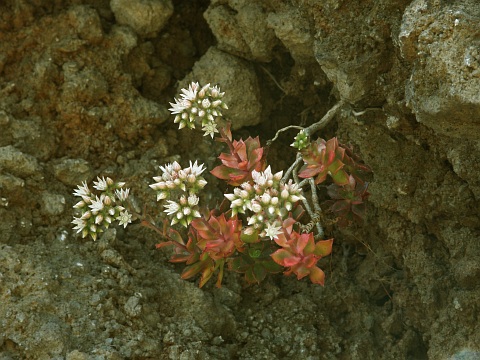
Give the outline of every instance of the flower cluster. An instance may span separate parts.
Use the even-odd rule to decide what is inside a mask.
[[[74,228],[79,234],[81,231],[83,239],[89,234],[95,241],[98,234],[109,228],[112,222],[116,221],[125,227],[131,222],[132,216],[124,206],[129,194],[130,188],[123,188],[125,183],[121,182],[115,183],[111,178],[97,177],[97,181],[93,182],[93,188],[101,193],[95,195],[89,188],[85,180],[72,195],[82,197],[82,200],[75,204],[74,208],[79,210],[82,214],[78,217],[74,217],[72,222],[75,226]]]
[[[249,232],[258,231],[261,237],[268,237],[273,240],[281,231],[282,220],[288,216],[288,212],[292,210],[293,206],[297,201],[305,199],[301,193],[301,189],[291,180],[287,183],[281,182],[283,171],[273,174],[269,165],[264,172],[252,171],[253,184],[246,182],[235,188],[231,194],[225,194],[226,198],[231,201],[232,216],[238,213],[245,214],[247,210],[254,214],[246,218],[251,229],[245,231]]]
[[[305,131],[303,130],[302,130],[295,136],[294,141],[291,145],[291,146],[295,148],[299,151],[309,146],[310,143],[309,138]]]
[[[167,215],[172,217],[171,225],[178,223],[187,227],[195,217],[200,217],[198,206],[199,199],[197,193],[208,183],[201,175],[205,169],[203,164],[199,165],[190,161],[190,166],[186,168],[182,168],[178,162],[174,162],[160,167],[163,175],[152,178],[157,182],[148,186],[157,191],[157,201],[166,200],[165,211]]]
[[[214,133],[218,133],[216,118],[222,116],[221,109],[229,109],[222,99],[224,95],[217,86],[204,85],[201,89],[198,82],[192,82],[187,89],[183,89],[179,99],[175,97],[175,103],[169,103],[172,107],[169,109],[175,116],[174,123],[179,123],[179,129],[186,127],[191,129],[195,128],[195,123],[199,121],[205,134],[203,135],[210,135],[213,139]]]

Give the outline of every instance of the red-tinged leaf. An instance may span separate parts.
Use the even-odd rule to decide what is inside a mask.
[[[175,254],[174,256],[173,254],[169,261],[173,263],[177,263],[186,262],[190,259],[191,255],[188,254],[184,255]]]
[[[239,141],[234,140],[233,145],[235,153],[236,154],[240,157],[240,159],[244,160],[248,159],[247,154],[247,147],[245,143],[241,138]]]
[[[302,168],[302,169],[298,175],[301,178],[308,178],[313,177],[324,170],[323,167],[324,166],[318,165],[320,166],[308,167]]]
[[[185,244],[183,239],[181,235],[175,230],[171,228],[168,229],[168,234],[167,236],[174,241],[178,243],[183,245]]]
[[[264,170],[265,170],[266,165],[265,161],[262,161],[263,156],[264,154],[264,150],[263,148],[259,148],[259,149],[254,150],[252,156],[252,160],[250,160],[251,163],[257,165],[253,168],[257,171],[260,172]]]
[[[349,201],[345,200],[338,200],[330,207],[331,211],[339,215],[344,215],[350,211],[351,205]]]
[[[298,221],[305,213],[305,211],[303,207],[298,203],[294,208],[290,217],[296,221]]]
[[[296,222],[295,218],[289,217],[288,218],[284,220],[282,226],[287,232],[287,233],[291,234],[293,230],[293,226]]]
[[[324,182],[326,180],[327,176],[327,172],[325,171],[321,173],[316,177],[316,178],[314,182],[315,184],[316,185],[317,185]]]
[[[310,234],[303,234],[302,237],[305,236],[306,236],[308,241],[307,242],[303,250],[303,253],[306,254],[312,254],[315,249],[315,243],[313,237],[313,233],[308,233]]]
[[[297,275],[297,279],[299,280],[308,275],[309,275],[310,271],[303,263],[301,264],[297,264],[299,265],[293,268],[292,267],[293,272]]]
[[[218,260],[215,268],[217,269],[217,268],[219,269],[219,273],[217,279],[216,284],[215,286],[220,289],[224,274],[224,268],[225,260],[221,259],[223,260]]]
[[[271,254],[271,256],[274,261],[280,265],[285,267],[289,265],[285,265],[285,259],[286,259],[292,256],[292,254],[286,250],[284,249],[280,249]]]
[[[309,277],[312,282],[313,283],[318,284],[322,286],[324,286],[325,277],[325,273],[319,268],[315,266],[311,268],[310,271]]]
[[[345,149],[339,146],[336,150],[336,158],[342,161],[342,163],[345,157]]]
[[[308,233],[310,234],[302,234],[296,238],[296,241],[294,249],[296,253],[300,254],[304,253],[304,250],[310,240],[311,241],[313,242],[313,233]]]
[[[182,272],[181,277],[183,279],[187,279],[192,277],[199,273],[204,268],[205,264],[205,263],[200,261],[186,267]]]
[[[352,212],[361,219],[364,219],[366,214],[366,209],[365,204],[361,203],[363,204],[356,204],[352,206]]]
[[[334,152],[335,152],[338,147],[338,139],[335,137],[333,137],[326,142],[325,146],[325,150],[327,153]]]
[[[319,259],[320,258],[312,254],[311,254],[304,258],[302,262],[305,267],[309,269],[309,268],[313,267],[318,261]]]
[[[302,259],[301,257],[290,254],[290,256],[283,259],[283,265],[286,267],[292,267],[298,264],[302,261]]]
[[[221,153],[219,157],[218,157],[221,161],[223,165],[227,166],[229,168],[236,168],[236,166],[238,162],[238,158],[234,155],[233,154]]]
[[[212,263],[212,266],[209,266],[204,269],[201,276],[199,284],[199,288],[201,288],[209,281],[212,276],[214,272],[214,267]]]
[[[165,241],[167,242],[160,243],[155,245],[157,249],[158,249],[168,246],[173,245],[175,244],[171,241]]]
[[[220,179],[225,180],[229,180],[230,178],[230,174],[231,174],[236,170],[227,167],[223,165],[219,165],[209,172],[211,173],[211,174]]]
[[[225,128],[224,127],[225,134],[230,142],[231,141],[232,141],[231,124],[230,122],[227,122]]]
[[[315,246],[315,250],[313,253],[318,256],[322,256],[323,257],[328,255],[332,252],[333,238],[331,239],[318,241]]]
[[[202,218],[196,218],[192,220],[191,225],[199,232],[204,232],[208,231],[211,232],[211,231],[208,225],[206,224],[204,219]]]

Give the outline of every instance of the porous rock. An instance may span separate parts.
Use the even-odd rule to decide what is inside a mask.
[[[430,6],[427,0],[416,0],[411,3],[405,12],[399,38],[403,55],[413,66],[406,88],[406,97],[408,105],[416,115],[418,121],[433,129],[437,133],[451,137],[477,139],[480,132],[480,67],[479,34],[480,10],[476,1],[468,1],[455,3],[442,7]]]
[[[258,124],[261,120],[260,92],[257,77],[252,65],[244,60],[213,47],[211,47],[199,61],[195,63],[191,73],[184,79],[183,84],[186,84],[191,81],[198,81],[202,86],[207,83],[216,84],[221,84],[221,90],[226,92],[223,99],[229,108],[227,119],[232,122],[232,129],[238,129],[245,126],[250,126]]]
[[[171,0],[112,0],[110,3],[111,8],[114,13],[116,19],[119,24],[130,26],[139,36],[146,37],[154,37],[164,26],[173,12],[173,6]]]

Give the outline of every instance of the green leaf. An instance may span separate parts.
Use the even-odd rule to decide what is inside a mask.
[[[331,176],[333,181],[338,185],[342,186],[343,185],[347,185],[349,182],[349,177],[347,173],[343,170],[342,169],[338,169],[335,173],[333,172],[331,172]]]
[[[266,260],[265,259],[262,263],[265,269],[270,273],[277,273],[281,271],[282,271],[282,266],[281,266],[272,260],[270,259]]]
[[[258,236],[258,231],[254,231],[252,235],[247,234],[244,232],[241,233],[240,238],[244,243],[250,244],[254,243],[258,243],[260,240]]]
[[[262,264],[256,263],[253,267],[253,273],[257,282],[260,282],[264,280],[266,276],[266,272],[264,266],[263,268]]]

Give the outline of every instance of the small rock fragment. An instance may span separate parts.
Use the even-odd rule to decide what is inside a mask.
[[[129,25],[139,36],[146,37],[155,37],[158,33],[165,25],[173,12],[173,6],[170,0],[111,0],[110,6],[118,23],[122,25]]]

